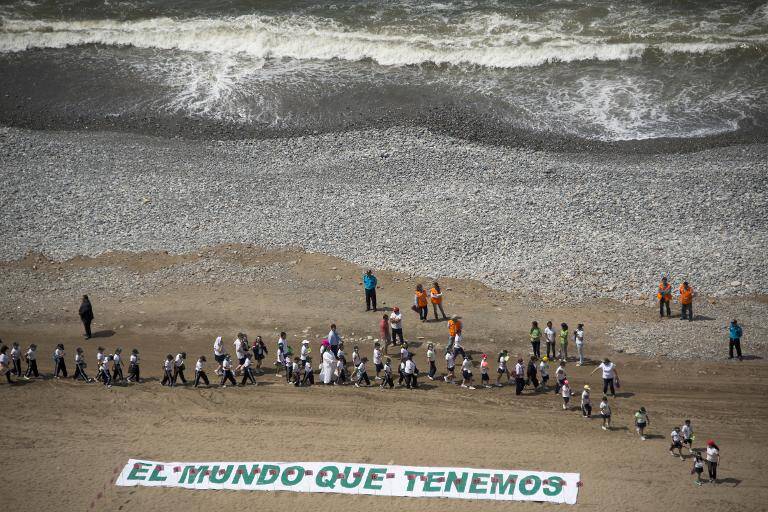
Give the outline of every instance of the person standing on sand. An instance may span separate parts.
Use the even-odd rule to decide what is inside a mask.
[[[607,394],[608,389],[610,388],[612,397],[616,397],[615,390],[615,381],[618,377],[615,364],[607,358],[605,358],[602,363],[595,368],[589,375],[592,375],[599,370],[602,370],[603,386],[603,394]]]
[[[449,334],[448,347],[452,349],[456,336],[460,336],[462,332],[463,325],[461,321],[457,315],[453,315],[448,322],[448,328]]]
[[[402,315],[399,307],[395,306],[389,318],[392,342],[393,345],[396,345],[404,343],[404,340],[402,324]],[[397,341],[398,337],[400,341]]]
[[[384,349],[384,354],[388,354],[388,348],[392,343],[390,334],[389,319],[388,315],[384,314],[379,322],[379,330],[381,343],[383,343]]]
[[[546,357],[549,359],[553,359],[556,357],[555,344],[555,337],[556,333],[553,327],[552,321],[548,321],[544,330],[544,334],[546,339]],[[549,353],[551,348],[551,354]]]
[[[569,335],[568,325],[565,323],[561,323],[561,329],[559,333],[560,349],[560,353],[557,358],[562,360],[567,361],[568,357],[567,348],[568,350],[568,333]]]
[[[439,283],[436,281],[434,281],[429,293],[430,300],[432,304],[435,320],[439,320],[438,315],[438,308],[443,320],[447,320],[447,317],[442,306],[443,296]]]
[[[537,358],[541,358],[540,344],[541,346],[541,335],[542,333],[537,321],[533,321],[529,334],[533,355]]]
[[[685,320],[686,318],[691,322],[693,319],[693,315],[692,304],[695,293],[693,289],[686,280],[680,287],[679,289],[681,308],[681,320]]]
[[[577,366],[584,366],[584,352],[583,348],[584,344],[584,326],[580,322],[574,332],[574,340],[578,355],[579,359]]]
[[[14,384],[14,382],[11,378],[10,360],[7,354],[8,346],[2,345],[0,348],[0,375],[4,376],[7,380],[8,384]]]
[[[426,322],[428,315],[428,297],[426,292],[421,284],[417,284],[414,297],[414,305],[419,315],[419,317],[422,322]]]
[[[710,483],[717,483],[717,467],[719,463],[720,459],[720,454],[718,445],[711,439],[707,441],[706,455],[706,459],[708,468],[709,480]]]
[[[739,361],[742,361],[742,356],[741,345],[740,341],[743,333],[742,327],[738,323],[736,319],[733,319],[729,327],[729,359],[733,359],[734,355],[734,348],[736,351]]]
[[[667,277],[662,277],[661,281],[658,287],[657,298],[659,301],[659,311],[660,317],[664,317],[664,309],[666,309],[667,317],[671,317],[670,305],[672,297],[672,286],[668,282]]]
[[[94,318],[94,315],[91,303],[89,299],[88,295],[83,295],[81,303],[79,309],[79,315],[84,327],[85,332],[84,337],[87,339],[92,339],[91,324]]]
[[[336,324],[331,324],[329,333],[328,333],[327,337],[330,347],[331,351],[336,355],[338,354],[339,346],[341,342],[341,338],[337,332],[337,328]]]
[[[377,278],[373,274],[371,269],[369,268],[363,276],[363,284],[365,293],[366,311],[371,311],[369,310],[377,311],[377,301],[376,294]]]

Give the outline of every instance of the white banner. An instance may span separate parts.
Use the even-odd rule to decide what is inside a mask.
[[[420,467],[324,462],[163,462],[130,459],[120,474],[115,484],[122,486],[177,487],[196,489],[256,490],[377,495],[386,496],[532,501],[576,504],[580,484],[579,474],[535,471],[436,467]]]

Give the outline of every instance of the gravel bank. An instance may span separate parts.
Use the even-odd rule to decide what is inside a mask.
[[[373,130],[271,140],[201,142],[96,132],[34,132],[5,128],[0,130],[0,199],[5,206],[0,213],[0,259],[16,259],[32,249],[60,259],[78,255],[94,255],[110,249],[183,251],[228,242],[254,243],[264,247],[293,246],[334,255],[361,264],[429,275],[476,278],[495,287],[527,293],[552,302],[590,300],[596,296],[649,303],[660,274],[670,274],[675,282],[687,277],[699,291],[713,296],[767,293],[768,271],[763,250],[768,239],[768,144],[743,145],[677,155],[640,155],[543,152],[470,143],[417,129]]]

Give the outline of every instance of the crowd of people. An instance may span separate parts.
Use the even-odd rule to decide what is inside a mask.
[[[428,343],[423,355],[428,367],[425,374],[417,367],[416,343],[409,344],[403,333],[403,314],[397,305],[379,321],[380,340],[374,342],[369,360],[358,345],[346,347],[335,323],[319,343],[316,362],[313,358],[312,343],[306,339],[296,348],[290,346],[286,332],[280,332],[274,348],[274,376],[297,388],[316,385],[368,387],[376,385],[382,390],[398,387],[417,389],[422,378],[456,385],[469,390],[515,385],[515,395],[522,395],[527,388],[536,393],[552,392],[562,399],[562,410],[578,409],[584,418],[592,418],[592,390],[588,383],[579,388],[571,383],[567,373],[569,342],[573,341],[576,348],[576,366],[585,365],[585,326],[580,322],[572,333],[565,322],[557,328],[548,320],[543,331],[534,320],[528,332],[532,353],[512,358],[507,350],[502,350],[492,357],[485,353],[479,355],[479,382],[475,377],[475,363],[471,353],[464,346],[464,325],[459,315],[447,316],[443,307],[443,293],[439,284],[434,281],[428,293],[421,284],[415,288],[412,308],[422,322],[427,322],[431,303],[435,321],[447,320],[447,341],[441,353],[435,343]],[[202,354],[195,358],[194,377],[191,382],[186,378],[187,352],[168,353],[161,362],[162,386],[210,386],[214,374],[220,388],[258,385],[257,377],[265,374],[264,362],[269,356],[269,349],[259,335],[251,342],[246,334],[241,332],[234,338],[231,355],[221,336],[216,337],[211,349],[215,365],[209,378],[207,356]],[[132,349],[127,361],[127,373],[123,371],[123,349],[118,347],[111,354],[99,345],[95,353],[96,373],[90,378],[84,348],[78,347],[74,350],[72,379],[84,382],[100,382],[108,388],[116,384],[143,383],[139,349]],[[693,449],[694,437],[690,419],[672,431],[670,453],[684,459],[683,448],[687,449],[694,462],[693,471],[700,486],[705,457],[711,483],[716,480],[719,449],[713,441],[708,441],[705,454]],[[31,344],[23,351],[16,341],[9,347],[0,341],[0,373],[10,383],[14,383],[12,377],[28,380],[40,377],[37,344]],[[604,357],[589,375],[601,372],[602,392],[598,408],[602,430],[612,430],[612,401],[621,385],[615,363]],[[366,311],[377,311],[376,278],[369,269],[363,277]],[[59,342],[53,352],[53,379],[69,377],[65,346]],[[681,317],[692,320],[693,289],[686,282],[680,287],[682,310]],[[92,336],[90,326],[94,317],[91,303],[87,296],[83,296],[80,312],[87,340]],[[634,414],[635,428],[641,440],[647,439],[646,430],[650,425],[649,413],[642,407]],[[729,328],[731,358],[734,349],[741,360],[741,327],[734,319]],[[660,314],[669,313],[671,287],[665,277],[659,285]],[[571,401],[574,395],[580,396],[580,405],[572,408]],[[389,353],[390,347],[397,349],[393,359]],[[552,369],[554,364],[554,382],[549,385]],[[443,364],[446,371],[439,373],[438,366]],[[22,356],[27,368],[22,370]]]

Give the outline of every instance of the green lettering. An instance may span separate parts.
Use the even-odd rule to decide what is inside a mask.
[[[266,485],[274,483],[279,477],[280,471],[280,467],[273,465],[264,465],[261,470],[260,475],[257,481],[257,485]]]
[[[166,481],[167,477],[162,476],[162,477],[159,475],[161,470],[159,466],[155,466],[151,474],[148,479],[150,481]]]
[[[386,468],[370,468],[366,479],[363,488],[365,489],[378,490],[382,490],[382,484],[377,482],[384,479],[378,477],[378,475],[384,475],[386,472]]]
[[[212,483],[223,483],[227,481],[230,477],[234,466],[229,464],[226,468],[222,473],[220,466],[216,465],[211,470],[209,477],[209,481]]]
[[[292,486],[297,484],[303,479],[304,475],[304,468],[299,466],[290,466],[284,470],[281,476],[281,480],[282,484],[288,486]]]
[[[145,480],[145,476],[144,473],[146,473],[150,464],[146,463],[136,463],[131,471],[127,477],[128,480]]]
[[[185,484],[202,483],[205,476],[205,471],[209,470],[207,465],[203,465],[198,467],[192,466],[185,466],[182,472],[179,482],[181,484]],[[197,476],[197,482],[194,481]]]
[[[318,471],[315,481],[316,485],[319,487],[334,489],[336,484],[337,477],[339,473],[338,467],[333,466],[325,466]]]
[[[407,491],[412,492],[414,488],[417,478],[424,474],[422,473],[424,472],[405,471],[405,475],[407,479]],[[408,477],[412,475],[411,479]]]
[[[247,485],[251,485],[256,475],[255,469],[258,468],[258,464],[251,466],[250,471],[246,469],[246,465],[239,465],[232,483],[237,485],[241,480]]]
[[[424,482],[423,489],[424,492],[439,492],[441,489],[441,485],[435,486],[433,484],[437,483],[436,478],[444,476],[444,472],[428,472],[426,475],[426,481]]]
[[[364,472],[363,467],[359,468],[358,472],[354,473],[353,472],[351,467],[347,466],[344,471],[344,478],[341,479],[341,483],[342,487],[347,488],[353,488],[358,486],[362,480]],[[350,475],[354,479],[350,482]]]
[[[534,475],[528,475],[530,476],[523,477],[519,479],[519,486],[518,486],[520,493],[526,496],[530,496],[538,492],[541,485],[541,479]],[[528,482],[532,483],[532,487],[529,489],[527,488]]]
[[[485,473],[475,473],[472,475],[472,479],[469,490],[469,493],[478,494],[484,494],[488,491],[484,486],[488,483],[485,479],[489,478],[491,474]]]
[[[543,493],[548,496],[555,496],[561,493],[563,488],[564,482],[562,478],[556,476],[552,476],[548,478],[547,483],[544,489],[543,488]]]
[[[445,492],[451,491],[451,485],[455,488],[457,492],[464,492],[468,478],[468,473],[461,473],[460,477],[456,472],[450,471],[446,478]]]
[[[503,494],[507,493],[511,495],[514,493],[517,475],[509,475],[505,480],[503,474],[494,474],[494,477],[491,482],[490,494]]]

